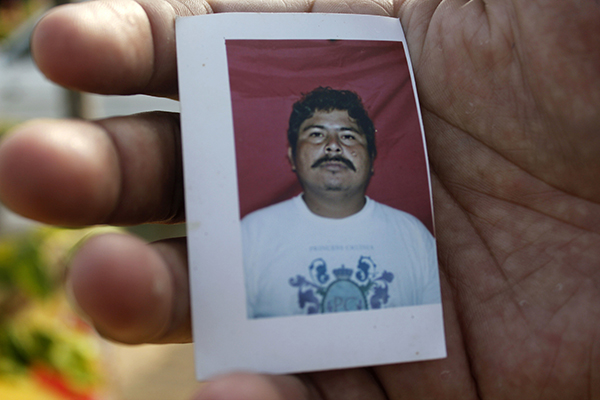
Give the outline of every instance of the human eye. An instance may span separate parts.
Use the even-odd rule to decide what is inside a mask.
[[[340,135],[340,140],[346,145],[350,146],[356,144],[358,139],[356,133],[355,133],[351,131],[345,131],[347,132],[342,132]]]
[[[308,132],[308,137],[312,139],[316,140],[320,139],[324,137],[324,133],[321,130],[317,129],[313,129]]]

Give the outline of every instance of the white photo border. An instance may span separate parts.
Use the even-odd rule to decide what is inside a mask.
[[[197,379],[204,380],[216,374],[242,370],[266,373],[291,373],[444,358],[446,354],[441,304],[330,314],[253,319],[247,319],[242,257],[242,248],[232,109],[225,41],[230,39],[299,40],[323,39],[395,41],[403,43],[417,105],[418,99],[405,38],[398,18],[342,14],[309,14],[229,13],[180,18],[177,22],[177,43],[186,208],[192,313]],[[423,129],[420,110],[417,106],[422,133]]]

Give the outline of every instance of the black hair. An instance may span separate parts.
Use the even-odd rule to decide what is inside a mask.
[[[327,87],[319,87],[308,93],[303,93],[301,98],[293,105],[287,133],[289,145],[292,151],[292,155],[295,157],[300,126],[307,119],[311,118],[316,111],[321,111],[330,112],[336,110],[347,111],[349,116],[356,121],[367,141],[367,149],[372,162],[376,157],[375,132],[375,128],[373,123],[364,107],[361,99],[355,92],[348,90],[338,90]]]

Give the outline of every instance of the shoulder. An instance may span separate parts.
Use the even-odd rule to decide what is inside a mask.
[[[272,222],[279,222],[287,220],[293,216],[297,212],[294,198],[288,200],[257,210],[245,216],[242,220],[242,226],[247,227],[256,225],[269,224]]]
[[[412,231],[431,236],[430,232],[420,220],[411,214],[391,207],[375,201],[371,199],[370,201],[373,203],[373,217],[383,223],[394,226],[399,229]]]

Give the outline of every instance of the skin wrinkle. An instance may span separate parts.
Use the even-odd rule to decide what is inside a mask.
[[[326,400],[323,393],[320,388],[311,378],[310,373],[305,373],[303,374],[297,374],[296,376],[305,386],[307,390],[311,395],[309,398],[312,400]]]
[[[589,280],[598,288],[600,288],[600,270],[596,269],[597,270],[592,270],[590,275],[590,271],[582,271],[580,267],[577,265],[573,265],[573,267],[577,273],[578,273],[583,277]],[[586,265],[592,269],[592,265],[588,264]],[[596,249],[595,246],[594,249]]]
[[[548,315],[543,318],[547,320],[545,323],[538,323],[535,327],[536,333],[541,334],[546,330],[550,330],[554,320],[560,316],[562,320],[564,317],[561,311],[572,303],[577,301],[582,296],[587,297],[590,292],[590,289],[586,287],[588,282],[594,287],[594,283],[590,280],[587,280],[582,283],[572,285],[568,285],[567,290],[563,287],[559,292],[564,293],[568,290],[568,295],[555,304],[545,304],[541,306]],[[538,320],[541,319],[541,315],[538,311],[536,316]],[[514,285],[521,286],[521,282],[518,282]],[[568,316],[569,311],[565,311],[564,315]],[[537,273],[538,271],[533,272]]]
[[[534,90],[530,90],[532,98],[536,105],[536,111],[546,116],[544,130],[547,132],[552,132],[554,126],[563,126],[568,117],[572,117],[568,121],[572,122],[573,118],[573,114],[577,115],[580,110],[578,109],[565,111],[563,103],[559,109],[548,107],[553,107],[558,101],[552,93],[548,94],[546,91]],[[558,156],[564,161],[570,158],[575,162],[583,161],[567,155],[580,153],[582,149],[574,149],[571,144],[567,139],[567,137],[555,135],[551,138],[555,141],[560,141],[560,146],[553,147],[558,152]],[[528,81],[536,82],[540,84],[540,79],[538,75],[530,73],[527,77]],[[553,27],[549,33],[554,34],[555,27]],[[564,81],[564,76],[559,78]],[[570,85],[564,85],[565,88]],[[579,100],[576,97],[574,101]],[[579,131],[586,131],[584,129]],[[526,85],[528,82],[524,82]]]
[[[581,292],[578,286],[569,296],[568,296],[556,310],[552,311],[551,312],[552,315],[547,324],[539,329],[539,330],[544,331],[547,327],[547,326],[551,325],[554,319],[557,318],[561,311],[562,310],[569,304],[571,300],[575,299]],[[568,330],[568,326],[563,329],[563,331],[564,331]]]
[[[144,25],[148,25],[152,34],[154,34],[150,20],[140,22],[136,21],[138,23],[132,23],[132,19],[128,19],[127,22],[133,27],[137,29],[141,29]],[[114,20],[118,20],[122,18],[121,13],[112,7],[108,6],[111,3],[107,3],[107,9],[109,7],[114,15]],[[152,71],[149,75],[148,73],[147,81],[150,81],[152,79],[155,63],[154,64],[151,70]]]
[[[505,351],[518,352],[527,352],[532,358],[534,372],[540,371],[540,366],[547,364],[540,358],[542,347],[546,342],[541,343],[536,336],[537,331],[532,325],[529,318],[525,315],[523,308],[513,303],[510,307],[503,307],[503,313],[497,318],[501,319],[503,329],[511,339]],[[524,371],[522,375],[511,379],[510,374],[506,374],[508,379],[501,378],[505,370],[508,371],[515,369],[517,364],[522,364],[525,360],[522,358],[516,357],[507,360],[499,366],[499,372],[498,376],[492,379],[492,382],[502,379],[500,383],[504,386],[523,386],[527,389],[531,381],[530,377],[532,369],[530,368]],[[517,326],[517,322],[520,330],[516,332],[509,327],[513,326]],[[494,384],[490,390],[494,391]],[[519,318],[518,322],[515,318]]]
[[[468,37],[464,35],[461,37],[464,47],[472,60],[479,58],[486,58],[488,51],[485,51],[483,55],[481,53],[481,47],[473,48],[469,47],[469,43],[484,42],[491,42],[491,30],[488,18],[485,24],[482,20],[479,27],[472,30],[471,35]],[[479,1],[470,1],[460,8],[466,13],[467,11],[470,13],[475,12],[470,9],[474,6],[481,5]],[[485,15],[487,19],[487,14],[484,9],[480,9],[480,15]],[[479,38],[483,35],[483,39]],[[464,18],[467,19],[466,15]]]
[[[468,327],[470,323],[462,320],[459,315],[459,320],[461,328],[461,332],[464,332],[463,334],[465,338],[465,351],[469,360],[469,364],[471,367],[472,376],[476,378],[478,376],[474,369],[472,365],[471,358],[472,358],[470,349],[469,344],[476,342],[478,340],[470,340],[465,332],[470,332],[469,331]],[[477,379],[474,379],[475,381],[476,388],[479,398],[483,398],[483,390],[479,386],[478,382],[481,380]],[[511,293],[513,294],[512,298],[515,299],[514,292],[514,288],[510,286],[505,288],[500,294],[505,294]],[[522,309],[515,304],[513,304],[516,310],[521,314],[521,318],[527,323],[528,320],[524,314]],[[483,307],[486,301],[479,302],[479,308]],[[456,304],[460,304],[462,303],[459,299]],[[485,242],[483,238],[480,239]]]
[[[572,245],[578,240],[584,236],[584,233],[580,233],[577,237],[574,237],[570,239],[566,242],[560,245],[560,246],[555,250],[560,251],[567,248]],[[549,254],[549,256],[553,257],[557,257],[555,255]],[[545,249],[545,252],[548,253],[548,249]],[[589,277],[584,274],[582,275],[586,276],[588,279]]]
[[[457,289],[464,287],[470,287],[462,280],[458,278],[458,274],[452,274],[450,270],[444,267],[447,265],[452,265],[450,254],[459,254],[459,249],[454,248],[451,253],[444,253],[438,246],[438,261],[440,269],[440,272],[447,276],[449,284],[452,282],[460,282],[462,286],[452,285]],[[433,199],[435,200],[438,196],[442,198],[442,193],[446,195],[452,201],[452,205],[461,210],[465,220],[467,219],[465,210],[461,208],[460,204],[446,186],[443,181],[439,179],[437,172],[432,164],[431,167],[431,176],[432,184],[438,183],[439,189],[435,192],[440,194]],[[457,290],[452,292],[457,294],[463,292],[462,290]],[[441,261],[441,256],[445,256],[446,263]]]
[[[451,306],[454,312],[454,317],[458,324],[460,333],[461,349],[465,354],[464,358],[467,365],[467,369],[470,379],[469,383],[473,390],[477,399],[481,399],[482,398],[479,387],[476,382],[477,382],[473,364],[472,355],[468,351],[469,347],[468,344],[468,331],[469,323],[466,318],[455,311],[454,305],[459,303],[458,291],[456,291],[451,294],[453,301]],[[444,305],[444,314],[448,313],[448,306]],[[452,349],[448,349],[448,356],[452,357]],[[445,321],[444,328],[447,332],[447,324]]]
[[[113,4],[120,4],[116,1],[114,2],[109,2],[105,3],[105,8],[110,10],[112,12],[115,22],[122,19],[121,11],[114,8]],[[144,21],[140,23],[132,24],[130,19],[127,25],[121,24],[118,28],[125,26],[129,27],[130,26],[138,30],[143,29],[144,23],[147,23],[151,29],[150,21]],[[137,50],[136,46],[131,46],[126,49],[124,47],[122,54],[120,54],[121,57],[125,57],[130,58],[131,50],[133,49]],[[138,56],[140,55],[136,55],[132,57],[136,59],[138,58],[142,58]],[[151,78],[152,73],[150,73],[147,79]],[[140,52],[144,52],[141,49]]]
[[[390,393],[387,391],[385,387],[377,373],[377,370],[373,367],[367,367],[366,370],[368,374],[370,374],[371,377],[379,389],[379,390],[386,399],[391,399]]]
[[[172,180],[173,184],[169,191],[172,195],[168,214],[165,215],[164,220],[165,222],[170,224],[175,223],[180,223],[185,221],[185,206],[183,188],[183,176],[181,135],[179,121],[176,115],[172,114],[173,118],[171,120],[171,125],[175,127],[174,131],[179,132],[174,137],[173,149],[176,155],[173,167],[176,178]]]
[[[324,391],[320,383],[317,383],[313,377],[312,374],[304,374],[305,379],[305,383],[306,381],[310,382],[310,386],[313,390],[318,395],[318,399],[323,400],[333,400],[328,396],[326,396]]]
[[[157,26],[163,26],[166,12],[156,9],[154,2],[145,0],[137,0],[137,2],[144,12],[152,31],[153,62],[152,73],[145,85],[142,87],[154,87],[152,83],[156,81],[158,76],[165,71],[159,71],[157,66],[163,64],[158,61],[167,58],[164,54],[171,54],[167,50],[169,46],[158,47],[159,45],[153,38],[163,36],[158,34],[159,32],[163,33],[164,29],[158,29]],[[190,2],[179,2],[172,0],[167,0],[161,8],[169,7],[170,20],[168,24],[174,24],[177,15],[192,15],[196,12],[200,14],[208,14],[213,12],[210,6],[206,1],[197,2],[193,1],[194,7],[190,7]],[[177,89],[177,72],[174,64],[173,66],[174,74],[174,81],[169,82],[165,85],[168,89],[164,94],[165,97],[177,100],[179,97]],[[173,35],[170,42],[175,43],[175,39]],[[176,93],[168,93],[174,89]]]
[[[540,211],[530,207],[521,204],[514,201],[492,196],[487,193],[456,184],[452,187],[456,187],[458,192],[462,191],[466,194],[471,195],[471,197],[477,197],[478,195],[482,197],[487,197],[502,203],[520,208],[524,210],[531,211],[542,216],[552,219],[555,221],[568,226],[569,227],[584,231],[585,233],[592,234],[598,234],[598,232],[591,231],[586,228],[571,223],[571,222]],[[481,214],[481,212],[469,211],[475,216],[482,218],[482,220],[497,228],[499,220],[495,222],[493,220],[484,218]]]
[[[461,207],[465,213],[466,218],[470,221],[474,231],[478,238],[480,242],[486,250],[487,254],[491,260],[495,270],[499,273],[503,280],[505,285],[508,285],[509,279],[501,265],[498,261],[493,255],[493,252],[488,242],[484,237],[480,229],[473,223],[473,219],[470,214],[461,206]],[[479,299],[481,303],[486,303],[496,296],[492,295],[487,299]],[[505,288],[513,293],[514,289],[509,285]]]
[[[174,239],[167,239],[150,245],[165,258],[167,266],[171,272],[172,277],[171,286],[173,293],[181,293],[183,287],[183,291],[188,291],[187,280],[188,276],[187,263],[187,251],[185,250],[184,256],[176,257],[179,255],[170,251],[165,245],[172,244],[176,244],[181,248],[185,248],[185,239],[179,238]],[[169,342],[184,343],[188,342],[187,338],[178,333],[182,327],[187,328],[191,328],[191,317],[189,304],[189,291],[186,297],[175,297],[172,306],[172,313],[170,321],[167,325],[169,328],[161,335],[157,335],[158,343],[165,343]],[[173,258],[179,258],[179,265],[183,264],[185,268],[178,268]],[[171,335],[175,335],[174,339]]]
[[[386,16],[390,15],[393,11],[393,7],[388,4],[391,2],[383,1],[372,1],[371,4],[374,4],[376,7],[373,11],[377,9],[380,11],[378,12],[373,12],[373,14],[378,15],[382,15]],[[350,11],[355,12],[352,8],[353,3],[350,3]],[[361,10],[355,10],[358,14]]]
[[[479,297],[478,300],[481,304],[486,304],[496,299],[501,296],[506,296],[508,292],[513,294],[512,298],[516,298],[513,286],[508,284],[509,280],[507,275],[506,275],[501,267],[501,265],[497,263],[496,259],[492,256],[492,252],[487,242],[482,235],[480,231],[478,231],[474,224],[470,224],[479,238],[481,243],[487,248],[487,252],[494,262],[493,263],[496,267],[496,269],[502,276],[506,285],[501,289],[488,297],[484,298]],[[464,214],[467,219],[470,219],[469,214],[463,209]],[[456,203],[459,207],[460,207],[460,203]],[[524,314],[522,318],[525,318]]]
[[[483,15],[484,15],[486,19],[486,23],[488,27],[491,27],[490,20],[490,15],[491,13],[489,0],[488,1],[484,0],[480,0],[481,7],[481,11]],[[491,34],[491,29],[490,32]]]
[[[521,292],[525,292],[522,287],[523,287],[525,282],[532,278],[535,274],[539,273],[541,269],[547,268],[551,261],[547,261],[549,262],[544,263],[535,269],[531,271],[525,275],[514,281],[510,283],[510,287],[520,289]],[[518,306],[523,296],[513,296],[514,306]],[[493,299],[491,298],[486,301],[490,301]],[[526,303],[530,305],[530,302]],[[498,296],[493,296],[496,297]]]
[[[367,386],[369,390],[369,400],[384,400],[386,392],[381,390],[378,377],[376,380],[368,368],[362,369],[358,369],[354,368],[349,370],[349,374],[343,375],[342,371],[325,371],[321,373],[310,373],[306,374],[318,390],[319,396],[325,400],[336,399],[340,396],[346,400],[356,400],[365,398],[364,390]],[[330,382],[332,377],[340,379],[335,380],[335,384],[326,386],[324,383]],[[375,388],[375,392],[371,391]]]
[[[440,268],[440,278],[445,278],[446,282],[454,289],[451,292],[454,299],[453,303],[457,303],[458,299],[456,298],[456,294],[462,291],[467,290],[471,291],[472,286],[467,284],[464,280],[459,278],[457,274],[453,274],[444,266],[451,265],[451,261],[452,257],[448,254],[443,254],[438,254],[438,261]]]
[[[580,225],[574,224],[570,221],[566,220],[548,212],[544,212],[540,210],[497,195],[493,195],[484,191],[456,183],[450,181],[451,185],[445,184],[448,189],[455,188],[459,190],[463,187],[465,191],[470,193],[473,192],[485,195],[495,200],[503,201],[513,205],[517,205],[524,208],[538,213],[574,227],[585,230],[592,233],[598,233]],[[455,126],[430,110],[425,108],[427,112],[459,131],[464,133],[464,135],[480,143],[485,149],[490,151],[511,165],[514,165],[518,171],[524,171],[522,167],[519,166],[499,152],[483,143],[475,136],[470,134]],[[535,176],[528,174],[529,178],[542,183],[559,192],[573,197],[573,193],[570,193],[560,188],[554,187],[548,184]],[[435,167],[435,163],[432,162],[430,166],[432,170],[438,170]],[[449,180],[446,176],[443,181],[449,182]],[[431,154],[430,155],[430,159],[432,159]]]
[[[518,240],[526,242],[519,246],[513,246],[513,249],[506,254],[503,261],[500,262],[503,267],[510,263],[511,258],[515,257],[526,250],[529,250],[535,243],[531,239],[527,239],[519,237]],[[543,233],[539,233],[540,238],[545,235]],[[543,263],[538,269],[546,264],[547,263]],[[524,276],[525,276],[532,273],[530,272]],[[531,228],[535,228],[532,225]],[[507,269],[506,267],[503,269]]]
[[[313,11],[313,6],[316,1],[305,0],[302,4],[296,4],[297,2],[293,2],[293,4],[284,0],[265,0],[259,7],[250,1],[234,1],[228,0],[220,1],[217,0],[208,2],[215,13],[230,12],[254,12],[258,11],[263,12],[302,12]],[[283,5],[285,9],[281,9]]]
[[[464,314],[457,313],[456,318],[461,336],[462,340],[465,357],[468,366],[468,370],[471,377],[471,383],[474,388],[477,398],[484,399],[483,391],[480,385],[479,375],[474,366],[474,361],[476,357],[476,351],[473,347],[473,342],[469,336],[471,319]],[[469,218],[467,213],[441,180],[436,180],[441,187],[438,193],[442,191],[452,200],[454,205],[462,211],[464,219],[468,220]],[[462,290],[452,291],[454,302],[459,308],[464,302],[461,294],[466,293]],[[447,271],[446,266],[454,264],[453,262],[449,261],[446,263],[439,262],[440,271]],[[455,281],[462,282],[462,279],[452,279],[447,282]],[[444,254],[442,249],[438,248],[438,254]],[[432,168],[432,175],[437,175],[435,171]],[[459,254],[459,249],[455,249],[455,254]],[[481,242],[483,239],[475,232]],[[471,225],[471,231],[475,230],[473,225]]]
[[[451,286],[456,289],[454,292],[457,297],[459,292],[467,293],[471,293],[475,291],[475,287],[473,285],[469,284],[467,280],[463,279],[463,274],[456,273],[452,274],[445,269],[444,275],[448,277],[448,281],[451,282]],[[461,248],[457,248],[454,252],[449,252],[445,258],[445,259],[449,260],[453,260],[460,257],[459,253],[462,253]],[[444,269],[446,265],[451,265],[455,262],[449,261],[444,263],[440,261],[440,269]]]
[[[203,0],[184,0],[182,1],[168,0],[169,4],[176,10],[178,5],[183,6],[187,13],[186,15],[203,14],[211,14],[215,13],[211,1]]]
[[[468,336],[469,328],[468,329],[469,323],[466,318],[455,312],[455,318],[459,327],[462,349],[465,355],[464,358],[467,364],[467,370],[471,378],[470,383],[475,393],[477,399],[483,399],[482,393],[478,383],[477,374],[474,367],[474,359],[475,357],[473,353],[470,349]],[[453,294],[454,301],[453,304],[460,304],[460,300]]]
[[[520,204],[499,199],[504,202],[529,211],[533,211],[534,213],[541,214],[538,218],[545,217],[554,219],[555,221],[565,225],[578,231],[584,231],[579,233],[577,239],[582,237],[585,235],[597,235],[597,232],[591,232],[583,228],[576,225],[571,224],[567,221],[557,219],[552,216],[524,206]],[[483,221],[487,222],[488,225],[492,225],[494,227],[499,228],[499,224],[501,220],[496,221],[488,220],[484,218]],[[541,238],[546,232],[541,232],[538,238],[531,239],[527,239],[528,244],[536,243],[536,239]],[[560,247],[566,247],[569,243],[573,243],[573,241],[577,238],[573,238],[567,243]],[[515,249],[515,252],[526,247],[527,243],[519,248]],[[483,218],[479,213],[474,213],[473,215],[479,218]],[[505,220],[508,217],[504,217]],[[502,264],[504,262],[499,262]]]
[[[498,254],[494,254],[494,258],[497,262],[498,267],[503,271],[506,269],[506,265],[511,263],[511,259],[515,257],[519,257],[522,252],[530,249],[532,245],[538,242],[536,239],[528,239],[527,242],[511,251],[507,253],[503,260],[498,259]],[[550,264],[555,262],[555,256],[548,255],[549,259],[534,269],[529,271],[525,274],[520,276],[516,279],[507,278],[507,284],[511,287],[515,287],[520,285],[525,281],[531,278],[542,270],[547,267],[554,267]],[[502,294],[503,291],[496,293],[492,293],[489,298],[480,299],[483,303],[488,302],[498,295]],[[545,232],[541,232],[539,237],[545,236]],[[568,243],[561,246],[564,247],[568,245]],[[535,258],[539,261],[539,256]],[[574,241],[576,239],[572,239],[570,242]],[[515,265],[520,264],[517,261]],[[580,236],[584,235],[582,232]],[[495,246],[490,246],[491,248]]]
[[[441,0],[431,1],[432,9],[421,17],[426,20],[427,24],[424,32],[420,35],[415,34],[416,37],[422,36],[421,44],[420,42],[418,46],[412,46],[410,32],[415,30],[413,29],[409,29],[410,24],[404,25],[404,19],[402,23],[405,28],[409,48],[416,49],[420,52],[416,53],[411,49],[411,59],[416,77],[420,70],[427,68],[427,60],[423,60],[421,61],[423,53],[426,52],[426,47],[428,40],[432,35],[431,31],[436,14],[440,12]],[[401,14],[405,15],[409,11],[411,7],[400,7],[400,10],[405,11]],[[423,1],[421,0],[407,0],[405,4],[413,4],[417,1]],[[417,12],[417,7],[416,6],[412,8]],[[417,28],[420,22],[416,22]],[[417,85],[419,85],[419,81],[417,78]]]
[[[567,225],[568,226],[579,229],[592,234],[599,234],[599,231],[592,230],[594,227],[585,226],[574,222],[574,221],[558,216],[558,211],[554,214],[548,211],[544,211],[539,207],[529,206],[524,203],[526,202],[520,202],[496,195],[491,194],[481,189],[476,189],[472,187],[455,182],[452,182],[450,186],[456,189],[457,192],[461,192],[473,195],[481,195],[481,197],[485,197],[503,202],[509,204],[521,207],[524,209],[529,210]],[[557,194],[562,194],[569,195],[557,189],[552,188],[560,193]],[[547,193],[549,194],[556,195],[556,193]],[[596,205],[590,204],[591,207]]]
[[[165,222],[168,223],[172,223],[176,224],[185,222],[185,203],[183,189],[183,159],[181,150],[182,148],[182,142],[180,122],[178,118],[174,118],[173,123],[176,127],[178,133],[175,137],[175,148],[178,155],[177,159],[180,160],[176,164],[176,174],[179,178],[176,182],[175,186],[172,191],[173,195],[171,202],[171,210],[169,216]]]
[[[546,326],[539,327],[541,326],[537,325],[534,330],[537,334],[543,333],[546,328],[547,330]],[[531,330],[532,328],[530,321],[531,320],[524,315],[522,315],[523,320]],[[573,294],[564,302],[563,307],[566,306],[570,299],[576,296],[579,291],[575,290],[574,294]],[[559,314],[560,309],[553,312],[553,318]],[[550,320],[546,325],[551,325],[549,324],[553,321]],[[554,336],[561,337],[561,334],[557,334]],[[562,330],[565,331],[568,329],[568,325],[567,327]],[[521,308],[516,308],[517,310],[522,311]],[[522,342],[526,341],[527,337],[525,338],[524,338]],[[512,324],[512,320],[507,323]],[[529,337],[530,336],[535,336],[530,333]]]
[[[479,374],[475,366],[476,362],[477,352],[473,347],[469,333],[470,329],[469,328],[471,324],[470,319],[463,315],[457,312],[456,319],[462,340],[462,345],[464,352],[469,374],[471,378],[470,382],[474,389],[477,399],[482,399],[484,398],[481,386],[480,385]],[[454,296],[455,304],[460,305],[463,301],[458,295],[459,292],[454,292],[457,294]]]
[[[162,330],[157,331],[153,338],[148,341],[153,342],[159,341],[164,338],[169,336],[173,329],[174,323],[177,319],[178,313],[172,311],[169,319],[165,321],[164,326]],[[159,253],[165,262],[166,266],[170,273],[170,283],[169,287],[172,293],[176,293],[178,288],[177,287],[175,272],[172,267],[170,257],[163,252],[155,245],[153,246],[154,250]],[[171,310],[174,310],[178,308],[175,296],[171,295],[172,299],[171,306]]]
[[[155,210],[145,217],[143,221],[136,220],[137,223],[154,222],[178,223],[183,221],[184,217],[183,190],[183,180],[181,162],[180,137],[175,135],[172,143],[158,147],[163,152],[168,148],[172,149],[176,156],[173,163],[166,168],[174,173],[175,177],[168,175],[169,180],[163,179],[158,183],[162,186],[165,181],[170,182],[167,187],[162,187],[161,192],[169,195],[171,201],[167,203],[167,207],[157,207],[165,204],[165,200],[160,200]],[[131,183],[131,179],[123,175],[123,159],[131,157],[131,149],[123,143],[115,129],[119,128],[118,124],[122,117],[118,117],[103,121],[97,121],[111,141],[119,162],[121,174],[119,194],[111,211],[102,223],[111,224],[127,224],[120,219],[124,211],[124,198],[131,202],[130,196],[140,191],[131,192],[137,186]],[[164,112],[153,112],[135,115],[146,124],[161,116],[169,116],[169,123],[173,126],[178,126],[178,115]],[[160,160],[167,160],[174,157],[162,156]],[[144,132],[140,131],[134,139],[139,137]],[[156,130],[151,134],[156,135]],[[156,213],[165,210],[160,214]],[[144,142],[145,146],[149,145]]]
[[[142,8],[145,14],[152,33],[151,37],[152,37],[153,61],[151,70],[152,72],[143,86],[147,87],[151,86],[151,82],[154,82],[158,73],[158,58],[160,53],[157,47],[158,45],[154,38],[158,36],[157,33],[157,28],[153,18],[150,17],[150,12],[148,9],[148,4],[143,1],[138,1],[139,6]],[[171,7],[174,14],[174,8],[171,2],[167,2]],[[174,99],[178,100],[178,96],[170,98]]]
[[[113,150],[117,157],[116,157],[118,166],[117,169],[119,172],[119,188],[116,196],[115,197],[115,202],[112,207],[112,211],[108,212],[108,213],[104,221],[100,224],[110,224],[119,207],[120,201],[123,194],[125,184],[122,170],[122,156],[120,146],[118,146],[112,134],[104,127],[101,124],[100,126],[106,134],[106,136],[110,141],[112,145]]]
[[[427,98],[426,96],[425,96],[423,96],[424,102],[427,108],[426,102]],[[488,142],[485,143],[489,146],[491,144]],[[523,165],[523,162],[521,162],[519,163]],[[515,157],[511,157],[512,160]],[[530,164],[530,162],[527,162],[527,164]],[[531,90],[530,91],[531,93]],[[464,131],[464,128],[463,129]],[[538,174],[539,176],[539,173]]]
[[[157,113],[161,115],[167,115],[171,117],[169,121],[173,132],[177,132],[171,137],[173,138],[172,149],[175,154],[174,161],[171,167],[175,174],[175,178],[171,180],[172,184],[165,192],[171,194],[171,200],[167,203],[170,205],[166,209],[166,215],[157,217],[162,223],[173,224],[180,223],[185,221],[185,205],[183,191],[183,168],[182,163],[180,122],[178,114],[168,113]],[[165,156],[164,159],[173,159]]]
[[[561,343],[557,346],[549,366],[545,381],[542,385],[542,389],[540,390],[540,394],[538,398],[541,399],[547,398],[547,395],[545,393],[547,388],[549,388],[549,381],[550,383],[554,374],[553,373],[556,367],[560,352],[562,343],[562,338]]]

